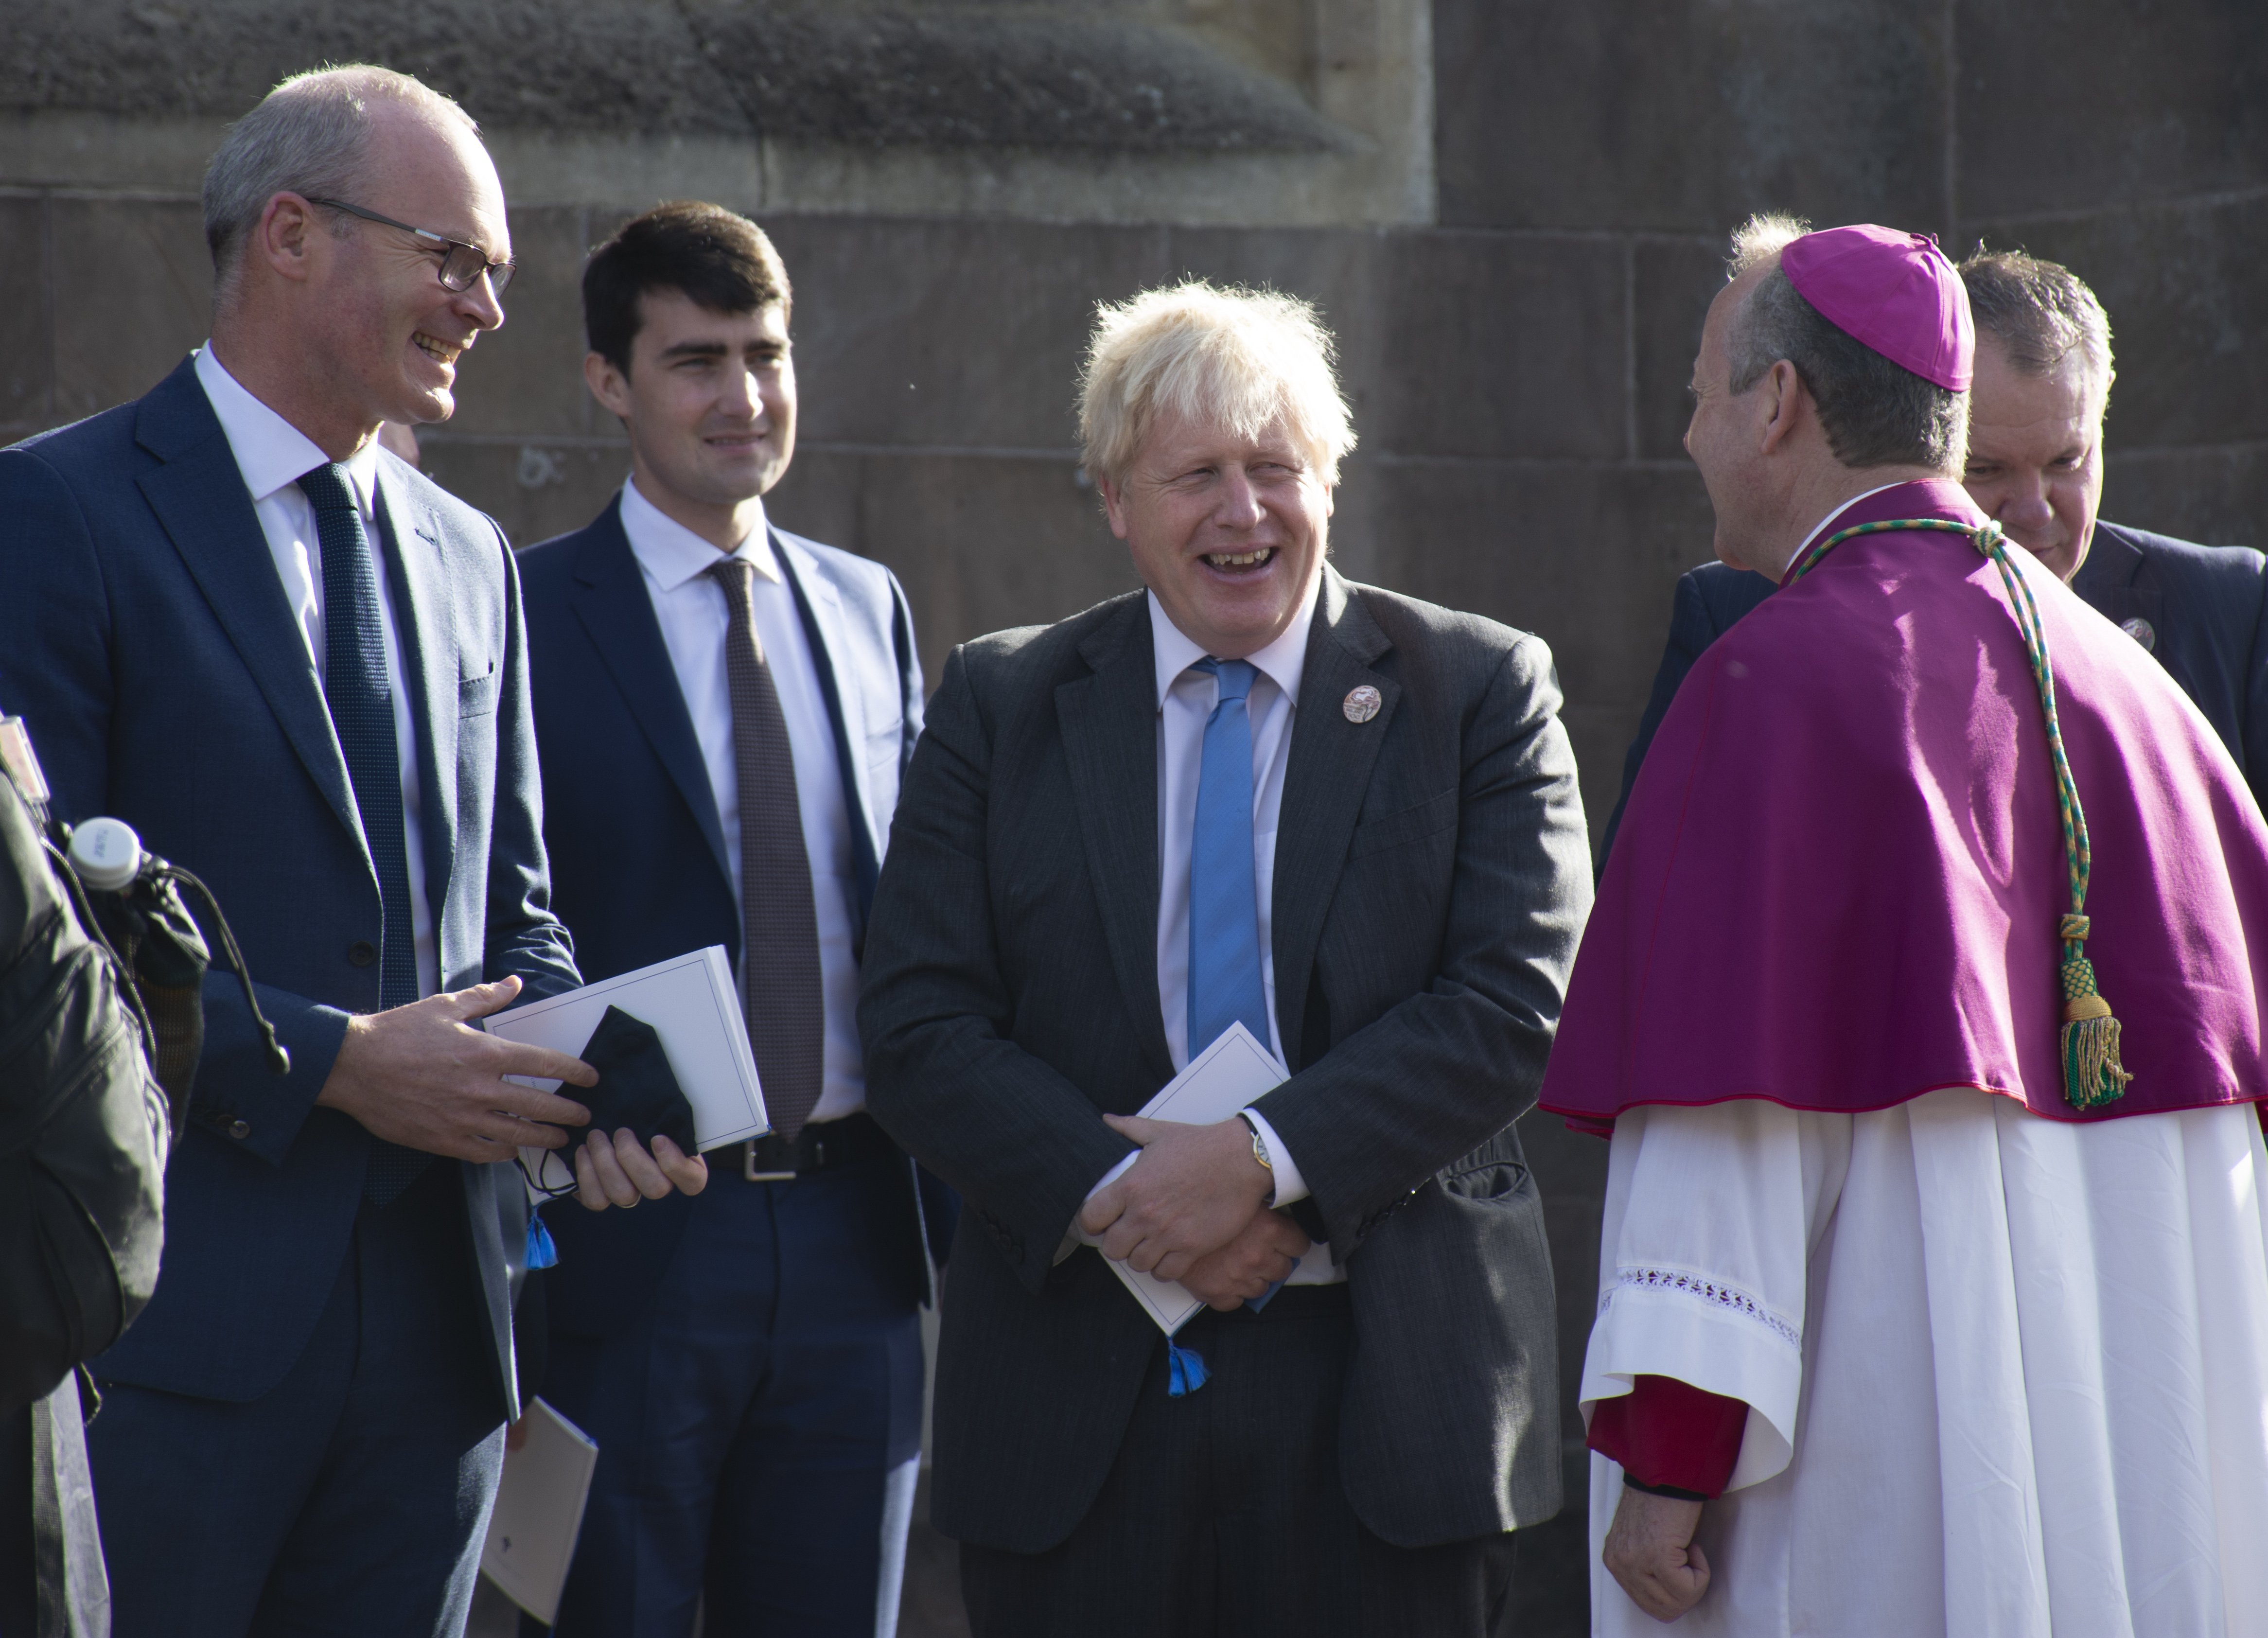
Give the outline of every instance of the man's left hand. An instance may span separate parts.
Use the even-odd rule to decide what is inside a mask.
[[[1232,1311],[1264,1295],[1270,1287],[1287,1279],[1311,1246],[1308,1236],[1286,1214],[1264,1208],[1226,1247],[1194,1262],[1180,1281],[1184,1288],[1218,1311]]]
[[[659,1199],[675,1190],[689,1196],[700,1193],[709,1179],[705,1160],[698,1155],[688,1156],[667,1136],[657,1133],[650,1154],[630,1128],[625,1126],[610,1136],[603,1131],[593,1131],[575,1153],[578,1201],[594,1212],[612,1206],[631,1208],[642,1199]]]
[[[1704,1509],[1704,1503],[1624,1488],[1602,1553],[1602,1562],[1634,1604],[1657,1621],[1674,1622],[1697,1605],[1709,1587],[1712,1573],[1704,1552],[1693,1539]]]
[[[1124,1175],[1091,1197],[1079,1214],[1083,1230],[1100,1238],[1103,1255],[1167,1280],[1179,1280],[1196,1262],[1226,1245],[1244,1230],[1273,1192],[1273,1175],[1254,1158],[1250,1131],[1239,1118],[1209,1125],[1193,1125],[1105,1114],[1106,1125],[1141,1147],[1141,1155]]]

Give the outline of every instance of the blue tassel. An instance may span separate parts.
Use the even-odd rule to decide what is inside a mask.
[[[556,1265],[559,1259],[555,1243],[538,1212],[531,1211],[527,1229],[526,1251],[526,1268],[531,1272],[549,1268]]]
[[[1245,1307],[1255,1313],[1262,1311],[1284,1286],[1285,1281],[1278,1280],[1271,1283],[1258,1297],[1246,1300]]]
[[[1209,1371],[1201,1355],[1193,1350],[1182,1347],[1169,1337],[1167,1340],[1169,1366],[1169,1397],[1183,1397],[1202,1388],[1209,1378]]]

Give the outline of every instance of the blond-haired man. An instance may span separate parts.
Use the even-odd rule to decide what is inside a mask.
[[[1509,1618],[1512,1531],[1559,1506],[1550,1284],[1538,1200],[1510,1124],[1533,1099],[1589,892],[1582,815],[1549,653],[1534,637],[1344,579],[1325,561],[1337,462],[1353,439],[1314,312],[1287,298],[1188,284],[1101,312],[1081,405],[1088,469],[1146,587],[1059,623],[986,637],[950,657],[910,767],[869,932],[861,1019],[873,1113],[966,1197],[938,1368],[935,1521],[962,1543],[963,1583],[976,1633],[1494,1633]],[[1281,1057],[1291,1075],[1239,1117],[1202,1126],[1130,1119],[1171,1076],[1237,1022]],[[1209,1304],[1169,1346],[1105,1260],[1180,1280]]]

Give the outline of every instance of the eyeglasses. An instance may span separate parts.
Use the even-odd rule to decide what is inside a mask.
[[[466,291],[485,272],[492,293],[500,299],[517,269],[515,262],[491,262],[479,247],[406,224],[339,200],[309,196],[308,203],[411,233],[441,254],[438,278],[446,289],[457,292]]]

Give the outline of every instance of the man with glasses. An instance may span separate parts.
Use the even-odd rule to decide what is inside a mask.
[[[578,982],[567,935],[549,909],[518,578],[500,529],[378,446],[379,424],[446,419],[462,355],[500,322],[512,263],[501,186],[468,117],[414,78],[356,66],[288,79],[233,128],[210,165],[203,206],[217,273],[211,342],[144,398],[0,454],[0,708],[27,719],[63,817],[122,816],[158,852],[197,871],[225,904],[289,1067],[269,1052],[243,1000],[219,984],[208,989],[205,1056],[168,1180],[165,1262],[157,1295],[130,1333],[92,1363],[106,1399],[90,1442],[120,1638],[257,1633],[461,1634],[515,1395],[510,1311],[527,1232],[515,1147],[563,1147],[585,1109],[503,1076],[596,1080],[577,1059],[484,1035],[479,1016]],[[601,1137],[609,1165],[699,1188],[699,1161],[627,1152]]]

